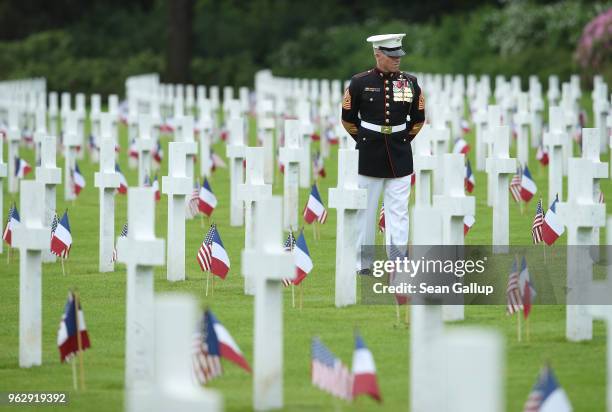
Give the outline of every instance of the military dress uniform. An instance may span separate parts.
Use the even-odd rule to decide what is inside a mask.
[[[413,163],[411,143],[425,122],[425,105],[424,96],[415,76],[404,72],[384,73],[376,67],[352,77],[350,84],[344,94],[342,110],[342,122],[344,127],[354,140],[359,151],[359,186],[368,190],[368,201],[367,208],[358,212],[358,219],[360,223],[358,245],[373,245],[379,200],[382,191],[385,209],[386,237],[386,245],[406,246],[408,242],[408,200],[410,192],[410,176],[413,172]],[[369,266],[369,263],[363,263],[358,255],[358,270]]]

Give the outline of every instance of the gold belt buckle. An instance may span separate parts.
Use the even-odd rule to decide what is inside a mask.
[[[391,134],[392,132],[392,126],[384,125],[386,126],[381,126],[381,133],[386,134]]]

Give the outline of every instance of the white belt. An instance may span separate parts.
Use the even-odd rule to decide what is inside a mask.
[[[401,124],[393,126],[383,125],[378,125],[363,121],[359,124],[364,128],[373,131],[385,134],[389,134],[398,132],[402,131],[406,129],[406,123]]]

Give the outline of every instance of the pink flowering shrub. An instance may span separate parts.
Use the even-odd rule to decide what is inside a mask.
[[[585,69],[605,69],[612,61],[612,7],[597,16],[585,26],[576,51],[576,58],[580,66]]]

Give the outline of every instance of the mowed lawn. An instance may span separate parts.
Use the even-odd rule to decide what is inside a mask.
[[[68,208],[74,244],[63,277],[60,263],[43,265],[43,366],[20,370],[18,362],[19,255],[15,249],[8,264],[6,246],[0,256],[0,293],[2,328],[0,332],[0,391],[69,391],[69,410],[111,411],[123,409],[126,284],[126,273],[124,265],[117,265],[115,273],[98,273],[98,191],[93,185],[93,176],[99,165],[90,163],[87,156],[78,163],[88,184],[74,204],[63,201],[63,186],[57,187],[58,214]],[[321,239],[314,242],[312,228],[305,227],[306,238],[314,264],[314,270],[303,283],[303,309],[291,308],[291,289],[284,289],[284,410],[296,411],[313,410],[409,410],[409,331],[406,325],[396,326],[394,306],[356,306],[340,309],[334,308],[335,210],[330,210],[328,221],[320,229]],[[505,398],[508,411],[521,410],[542,366],[549,361],[577,411],[603,411],[605,403],[605,329],[602,322],[595,322],[593,340],[585,343],[568,343],[565,339],[565,311],[563,306],[535,306],[530,317],[530,340],[517,343],[515,317],[507,317],[504,306],[466,306],[466,321],[448,326],[474,325],[499,331],[505,338]],[[253,362],[253,298],[243,294],[243,280],[240,274],[240,253],[244,243],[243,227],[229,227],[229,169],[218,169],[209,181],[220,202],[213,216],[231,260],[230,274],[225,281],[216,281],[213,295],[205,296],[206,278],[194,258],[207,229],[199,219],[186,221],[186,282],[167,282],[165,267],[155,268],[155,292],[179,292],[193,294],[203,307],[210,307],[234,337],[249,361]],[[337,400],[310,384],[310,340],[317,335],[346,364],[351,365],[354,328],[359,329],[374,356],[384,403],[380,405],[368,398],[359,398],[351,404]],[[60,363],[56,340],[58,326],[70,287],[79,289],[92,346],[84,355],[87,389],[81,392],[72,391],[71,366]],[[223,394],[226,411],[251,410],[252,376],[232,364],[224,362],[225,374],[208,385]],[[469,155],[476,178],[476,222],[466,239],[468,244],[482,245],[491,243],[492,210],[486,206],[486,175],[475,168],[475,155],[473,149]],[[531,244],[531,225],[537,199],[527,205],[523,215],[513,202],[510,207],[511,245]],[[325,165],[328,176],[320,181],[319,190],[326,204],[329,188],[336,185],[337,147],[333,147]],[[535,150],[531,150],[529,165],[546,207],[547,170],[535,160]],[[121,126],[120,166],[132,186],[137,183],[137,170],[128,168],[126,127]],[[163,195],[156,207],[156,235],[165,238],[167,227],[167,198]],[[127,217],[127,197],[117,194],[115,230],[119,233]],[[4,218],[15,197],[9,193],[4,183]],[[159,176],[167,174],[168,138],[163,138],[165,157]],[[35,163],[33,150],[21,148],[20,153],[31,164]],[[607,199],[612,199],[612,186],[609,179],[601,184]],[[274,188],[276,194],[282,193],[282,177],[277,171]],[[307,200],[308,188],[299,191],[301,206]],[[213,146],[217,153],[225,156],[224,142]],[[251,142],[255,140],[254,124],[251,120]],[[472,131],[467,137],[474,149],[474,135]],[[584,98],[583,105],[590,112],[590,101]],[[465,379],[470,379],[471,370],[465,370]],[[58,156],[58,166],[63,166],[63,158]],[[565,234],[558,243],[565,244]],[[531,276],[537,281],[538,272]]]

